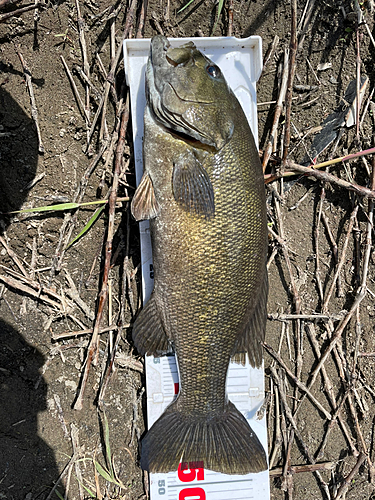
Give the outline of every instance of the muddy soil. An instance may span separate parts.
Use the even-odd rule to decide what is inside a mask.
[[[139,234],[126,201],[117,208],[110,276],[112,310],[105,309],[102,325],[118,325],[113,331],[101,333],[98,363],[91,367],[81,410],[73,410],[81,382],[90,334],[66,335],[93,327],[104,263],[103,243],[109,218],[105,210],[86,235],[66,250],[59,266],[61,228],[73,220],[71,241],[84,227],[97,207],[85,207],[75,212],[32,213],[1,216],[0,275],[0,499],[12,500],[59,498],[147,498],[147,480],[139,466],[139,440],[145,429],[145,398],[142,360],[133,349],[130,324],[140,306]],[[73,201],[76,190],[104,142],[96,127],[90,151],[86,152],[87,128],[82,108],[78,105],[61,58],[70,70],[84,103],[86,90],[76,68],[83,66],[75,2],[68,0],[41,4],[37,15],[33,10],[1,21],[0,31],[0,212],[5,212]],[[322,353],[328,347],[330,337],[352,306],[363,275],[368,217],[368,200],[336,185],[296,176],[267,185],[270,227],[284,242],[270,235],[270,286],[267,343],[279,353],[289,369],[306,385],[320,355],[309,339],[314,339]],[[342,424],[332,423],[295,386],[266,351],[265,358],[269,444],[272,469],[284,466],[289,449],[289,466],[316,463],[326,464],[319,477],[310,470],[271,479],[271,498],[332,499],[356,464],[360,451],[367,457],[349,480],[346,499],[375,499],[371,478],[375,416],[374,357],[361,355],[374,352],[374,261],[371,253],[366,283],[367,293],[324,365],[328,380],[319,374],[310,392],[332,416],[343,398],[340,414]],[[315,2],[298,51],[293,99],[290,158],[302,163],[317,128],[338,105],[350,81],[355,80],[358,51],[361,75],[368,77],[362,110],[374,86],[372,1],[361,3],[366,24],[358,26],[355,2]],[[284,50],[289,47],[291,16],[289,1],[233,0],[233,36],[261,35],[264,55],[277,34],[279,43],[258,85],[259,146],[264,151],[269,138],[278,92]],[[120,44],[129,4],[89,0],[79,3],[93,88],[87,110],[93,120],[111,62],[110,38]],[[149,1],[144,30],[145,38],[161,32],[170,37],[210,36],[217,16],[217,3],[197,1],[179,15],[180,2]],[[364,114],[358,139],[354,127],[343,129],[339,142],[320,154],[319,161],[373,147],[373,104]],[[88,177],[83,202],[105,198],[111,182],[113,155],[105,165],[106,152]],[[332,165],[330,172],[341,179],[369,187],[372,162],[370,158]],[[337,243],[339,260],[343,258],[339,281],[321,319],[297,321],[275,319],[276,315],[296,313],[296,308],[305,315],[321,314],[337,267],[332,240]],[[116,107],[124,77],[121,61],[108,100],[104,137],[112,135],[116,122]],[[126,170],[120,184],[119,196],[132,195],[135,182],[132,160],[131,127],[129,123],[123,159]],[[107,467],[105,448],[106,415],[113,462],[121,488],[95,471],[94,460]],[[37,107],[43,153],[32,116],[29,93],[19,53],[28,66]],[[295,419],[294,439],[290,440],[291,424],[280,401],[275,376],[275,369],[293,412],[302,401]],[[227,35],[229,24],[226,4],[214,35]],[[118,342],[115,369],[108,381],[105,376],[113,346]],[[282,114],[272,165],[282,156]],[[23,4],[3,6],[0,15],[13,11]],[[298,1],[298,21],[303,15],[306,1]],[[358,211],[349,234],[350,217],[356,206]],[[142,2],[138,2],[134,17],[139,18]],[[323,226],[319,212],[330,222]],[[290,274],[285,256],[285,247],[290,261]]]

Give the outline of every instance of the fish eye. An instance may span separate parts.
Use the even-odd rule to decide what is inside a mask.
[[[209,75],[214,78],[219,78],[221,75],[221,71],[219,67],[213,64],[206,67],[206,70]]]

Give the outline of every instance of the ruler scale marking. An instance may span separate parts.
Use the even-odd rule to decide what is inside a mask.
[[[197,47],[220,66],[229,84],[240,101],[257,142],[256,82],[261,72],[262,58],[261,37],[250,37],[246,39],[237,39],[233,37],[212,37],[208,38],[170,39],[171,45],[179,45],[192,39]],[[177,471],[166,474],[150,474],[150,500],[189,500],[187,499],[228,500],[228,491],[231,495],[230,500],[270,500],[268,471],[242,476],[230,476],[203,469],[195,469],[194,481],[180,481]],[[227,384],[228,397],[247,419],[267,451],[266,419],[256,420],[256,413],[264,399],[264,369],[253,369],[247,361],[245,366],[231,363],[228,371]],[[130,87],[136,175],[138,184],[142,175],[142,167],[143,113],[145,104],[144,85],[144,71],[147,60],[150,40],[125,40],[124,47],[125,70],[127,83]],[[145,360],[147,397],[148,427],[152,425],[166,408],[176,397],[175,391],[178,383],[178,368],[173,355],[156,358],[147,356]],[[144,303],[148,300],[153,288],[153,275],[152,256],[149,225],[148,221],[141,221],[140,226],[142,285]],[[198,479],[203,473],[204,479]]]

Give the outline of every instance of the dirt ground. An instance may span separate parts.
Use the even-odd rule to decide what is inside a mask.
[[[139,238],[137,225],[131,218],[126,200],[117,208],[110,275],[110,311],[106,306],[101,326],[118,325],[101,335],[98,363],[91,367],[81,410],[73,410],[84,371],[84,362],[91,334],[66,334],[92,328],[102,279],[108,211],[104,211],[88,233],[63,253],[63,247],[82,230],[97,207],[84,207],[79,210],[1,216],[0,282],[0,499],[10,500],[107,498],[136,499],[147,498],[147,480],[139,466],[138,442],[145,429],[145,402],[143,365],[132,345],[130,324],[140,306]],[[375,499],[373,477],[375,408],[374,375],[374,260],[371,248],[368,271],[364,269],[369,220],[371,208],[367,199],[331,182],[323,184],[312,178],[294,176],[267,185],[270,234],[270,287],[266,344],[278,351],[291,373],[308,386],[320,357],[352,307],[363,279],[366,294],[337,341],[310,391],[326,411],[319,410],[270,355],[265,351],[269,445],[272,470],[286,466],[284,477],[271,477],[271,499],[292,498],[311,500],[335,498],[340,487],[348,487],[346,499]],[[106,126],[97,126],[87,153],[87,120],[93,121],[113,55],[110,38],[119,47],[130,4],[100,0],[79,2],[92,86],[86,121],[72,90],[61,56],[70,70],[84,103],[85,85],[77,70],[84,67],[77,20],[77,4],[72,0],[56,0],[19,15],[0,20],[0,212],[75,201],[77,187],[87,175],[83,202],[105,198],[112,183],[113,150],[108,145],[116,127],[124,73],[120,59],[106,107]],[[297,53],[289,158],[301,164],[318,125],[337,108],[350,81],[356,79],[358,50],[360,73],[369,78],[360,116],[364,118],[357,140],[355,127],[345,128],[335,150],[332,145],[318,157],[320,161],[373,147],[373,104],[364,109],[374,85],[373,1],[361,2],[365,23],[357,26],[357,3],[348,1],[298,1],[297,21],[303,17],[306,4],[313,8]],[[264,55],[277,34],[279,41],[258,85],[259,145],[263,152],[269,139],[278,95],[284,50],[290,46],[291,4],[276,0],[233,0],[233,36],[261,35]],[[179,15],[180,1],[150,0],[143,30],[146,38],[161,31],[169,37],[211,36],[217,13],[217,3],[197,0]],[[347,182],[369,187],[372,161],[370,156],[331,166],[330,173]],[[123,167],[118,196],[131,196],[135,182],[132,159],[131,126],[129,122],[122,158]],[[107,467],[104,444],[107,428],[116,473],[122,488],[95,472],[94,460]],[[28,67],[38,113],[43,152],[36,132],[21,56]],[[272,164],[276,168],[282,155],[284,117],[282,113]],[[228,34],[228,7],[225,3],[215,35]],[[294,472],[288,466],[321,463],[320,471]],[[333,281],[337,266],[335,244],[342,264],[337,287]],[[113,346],[117,345],[113,374],[107,379]],[[2,5],[0,16],[27,4]],[[86,174],[105,142],[108,146],[90,173]],[[308,317],[294,321],[280,316],[300,312]],[[136,2],[135,21],[141,14],[141,1]],[[333,282],[333,294],[327,306],[324,302]],[[286,402],[292,413],[299,408],[293,420],[287,414]],[[62,476],[54,493],[52,485]]]

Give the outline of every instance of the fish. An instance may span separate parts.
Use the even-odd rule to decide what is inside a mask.
[[[253,368],[262,365],[262,344],[265,334],[268,282],[266,266],[267,246],[267,229],[265,188],[259,156],[251,130],[242,108],[219,68],[190,42],[173,48],[166,37],[158,35],[152,38],[146,69],[146,105],[144,114],[143,177],[132,199],[131,208],[135,220],[149,220],[153,253],[154,287],[150,298],[134,322],[132,336],[139,354],[161,356],[172,352],[176,354],[180,379],[179,394],[147,432],[141,443],[141,468],[151,472],[164,473],[177,470],[180,463],[200,463],[207,469],[227,474],[245,474],[267,470],[267,460],[264,448],[246,420],[226,395],[226,377],[230,359],[243,363],[246,353]]]

